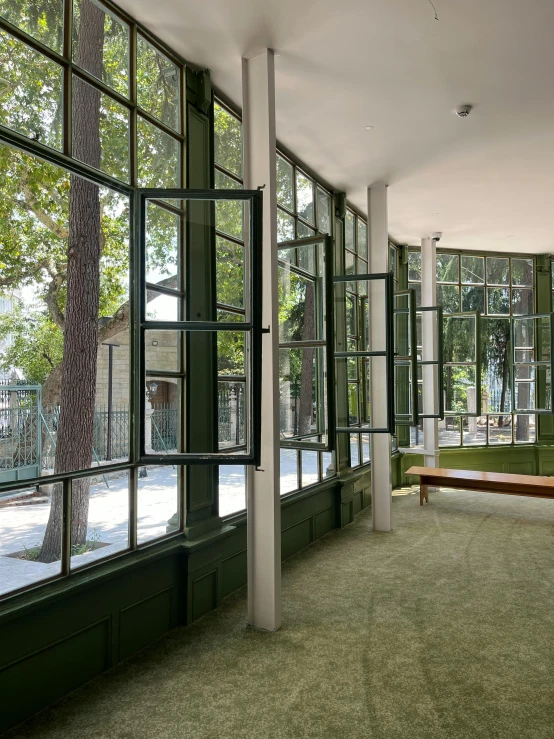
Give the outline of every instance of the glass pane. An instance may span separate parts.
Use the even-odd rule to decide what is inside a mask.
[[[535,319],[529,318],[519,318],[513,320],[514,332],[515,349],[532,349],[535,345]],[[516,361],[525,361],[523,357],[518,357],[516,351]]]
[[[475,386],[476,375],[475,374],[475,366],[453,365],[444,368],[445,413],[474,413],[476,409]]]
[[[36,498],[32,505],[8,505],[15,500],[15,494],[3,495],[0,510],[0,595],[25,587],[30,586],[61,573],[61,521],[62,515],[61,486],[45,485],[39,487]],[[27,489],[29,503],[34,496],[34,488]]]
[[[71,569],[76,569],[128,549],[129,545],[129,475],[126,471],[114,477],[110,475],[109,479],[101,477],[75,479],[72,484],[72,507],[71,558],[70,563]],[[74,511],[86,511],[88,508],[88,514],[75,518]]]
[[[181,317],[179,311],[181,302],[180,298],[172,296],[152,290],[148,289],[146,293],[147,297],[146,316],[147,320],[152,321],[178,321]]]
[[[393,273],[393,278],[396,283],[396,261],[397,253],[396,248],[389,244],[389,271]]]
[[[178,513],[179,507],[178,478],[180,469],[169,466],[162,466],[154,467],[146,466],[139,469],[137,504],[137,541],[139,545],[149,541],[163,537],[178,530],[179,526]]]
[[[277,241],[279,243],[295,239],[294,228],[295,230],[295,221],[294,217],[287,214],[283,211],[277,208]]]
[[[12,24],[39,41],[61,54],[63,49],[63,14],[64,0],[52,0],[48,3],[43,3],[42,8],[35,3],[21,0],[0,0],[0,15]]]
[[[282,448],[280,451],[280,495],[295,491],[299,488],[298,479],[298,455],[296,450]]]
[[[437,282],[443,282],[458,283],[459,279],[459,259],[458,255],[448,254],[437,254],[436,259],[436,276]]]
[[[7,364],[50,391],[43,394],[43,438],[42,459],[43,471],[50,469],[69,471],[88,468],[106,455],[106,448],[98,447],[95,438],[110,388],[106,342],[117,346],[113,351],[113,374],[111,378],[114,403],[121,406],[118,410],[127,412],[129,399],[129,256],[129,203],[127,198],[15,150],[0,146],[0,159],[5,185],[0,228],[2,279],[9,290],[19,296],[10,313],[10,330],[14,338]],[[62,384],[51,382],[52,372],[63,378]],[[30,465],[17,463],[22,469]]]
[[[358,218],[357,240],[358,254],[362,257],[367,258],[367,225],[362,221]]]
[[[164,55],[163,55],[138,33],[137,38],[137,101],[140,107],[176,131],[180,131],[180,69]]]
[[[536,439],[536,416],[528,414],[526,415],[519,414],[514,416],[514,441],[517,443],[535,443]]]
[[[479,287],[474,287],[462,286],[462,312],[477,311],[484,313],[485,311],[485,288]]]
[[[460,295],[458,286],[450,285],[437,285],[437,304],[443,307],[444,313],[456,313],[460,311]]]
[[[217,333],[217,369],[218,375],[225,376],[244,376],[246,372],[245,359],[245,332],[224,331]]]
[[[523,315],[532,314],[534,310],[534,292],[532,289],[518,288],[512,288],[512,311],[513,315]]]
[[[491,415],[487,416],[488,430],[488,443],[492,445],[495,444],[512,444],[512,414],[507,415],[501,415],[495,416]]]
[[[461,256],[461,283],[484,284],[484,257]]]
[[[487,431],[485,419],[484,417],[471,417],[462,419],[463,437],[463,446],[484,446],[487,442]]]
[[[104,94],[89,84],[74,76],[72,93],[73,105],[72,121],[73,129],[73,157],[110,175],[124,181],[129,181],[129,111],[109,96]]]
[[[318,313],[316,306],[316,290],[314,281],[296,273],[287,265],[279,265],[279,343],[319,339]]]
[[[179,186],[180,180],[180,146],[178,141],[142,118],[138,115],[137,125],[138,173],[138,183],[140,187],[163,188],[175,188]]]
[[[181,393],[181,381],[173,378],[169,379],[150,377],[146,381],[145,394],[145,446],[147,453],[156,453],[165,454],[180,451],[179,431],[180,427],[179,416],[179,401]]]
[[[325,431],[326,389],[324,379],[325,357],[325,348],[280,348],[279,353],[280,385],[280,428],[281,438],[289,439],[306,436]]]
[[[294,171],[293,166],[287,161],[278,155],[277,156],[276,172],[277,178],[277,202],[290,211],[294,213]]]
[[[296,206],[297,214],[309,223],[315,224],[314,209],[314,186],[313,182],[297,170],[296,177]]]
[[[439,447],[459,447],[461,444],[461,418],[457,417],[448,417],[443,420],[439,420]]]
[[[244,247],[216,236],[216,284],[217,302],[222,304],[244,309],[245,302],[244,269]]]
[[[414,284],[409,284],[409,289],[413,289],[415,291],[416,299],[415,297],[416,307],[421,307],[421,283],[412,283]]]
[[[178,289],[178,254],[179,232],[179,216],[158,205],[151,201],[146,202],[146,282],[159,283],[174,289]]]
[[[355,261],[355,255],[349,251],[345,249],[345,274],[356,274]]]
[[[297,235],[296,233],[297,238],[302,238],[311,237],[315,235],[315,230],[301,222],[297,220]]]
[[[62,98],[63,78],[62,67],[51,61],[5,32],[0,30],[0,124],[53,148],[60,150],[62,146]]]
[[[302,451],[302,488],[317,483],[319,479],[318,470],[318,452]]]
[[[350,439],[351,467],[356,467],[361,464],[360,453],[360,444],[359,442],[360,438],[360,434],[351,434]]]
[[[487,288],[487,312],[492,315],[496,314],[501,315],[510,313],[510,292],[508,288]]]
[[[216,103],[214,105],[214,136],[215,158],[216,163],[223,167],[237,176],[242,178],[242,130],[241,123],[238,119]]]
[[[494,285],[509,285],[509,259],[507,258],[487,257],[487,283]]]
[[[360,424],[359,391],[359,387],[357,383],[348,383],[348,388],[349,421],[349,425],[355,425]]]
[[[234,465],[220,465],[219,468],[219,515],[223,517],[238,513],[246,509],[246,483],[245,476],[246,468]]]
[[[364,464],[370,462],[370,442],[368,434],[363,434],[359,436],[361,436],[362,458],[362,463]]]
[[[175,331],[153,329],[145,331],[145,363],[147,370],[156,370],[177,371],[180,369],[178,359],[178,354],[179,332]]]
[[[355,235],[354,231],[355,227],[355,218],[351,212],[347,212],[345,219],[345,248],[349,249],[350,251],[355,252]]]
[[[92,0],[74,0],[73,43],[73,59],[76,64],[121,94],[129,96],[129,27],[120,19]]]
[[[421,253],[419,252],[410,251],[408,255],[408,279],[411,281],[421,281]]]
[[[510,412],[512,408],[511,389],[511,329],[510,318],[490,318],[486,317],[481,319],[481,372],[482,394],[482,413],[491,413]],[[498,422],[498,417],[494,422],[499,429],[498,435],[505,433],[501,430],[505,425],[503,421]]]
[[[512,272],[512,285],[516,286],[533,287],[533,259],[520,259],[512,258],[511,266]]]
[[[320,452],[322,460],[322,470],[323,478],[331,477],[335,475],[334,452]]]
[[[243,236],[245,208],[244,201],[232,200],[223,201],[215,201],[216,229],[237,239],[242,240]],[[215,185],[217,189],[240,189],[240,185],[233,179],[216,170],[215,175]]]
[[[476,358],[476,321],[474,317],[470,316],[445,316],[443,320],[444,363],[453,363],[474,362]]]
[[[327,234],[331,234],[332,223],[331,214],[331,199],[329,195],[320,188],[318,186],[317,191],[317,226],[320,231]]]
[[[245,382],[239,382],[219,381],[218,386],[218,448],[222,450],[242,446],[246,443],[246,424],[245,420],[246,410],[246,387]]]
[[[357,321],[356,300],[355,296],[350,295],[346,294],[346,319],[347,335],[356,337],[358,332],[357,331]]]

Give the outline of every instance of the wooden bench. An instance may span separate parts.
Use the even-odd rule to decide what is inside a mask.
[[[554,499],[554,478],[549,477],[489,472],[420,467],[415,466],[408,469],[406,475],[420,476],[420,506],[424,500],[429,504],[429,486],[436,487],[445,486],[451,488],[468,490],[473,491]]]

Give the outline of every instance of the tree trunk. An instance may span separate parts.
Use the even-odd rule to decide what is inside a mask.
[[[303,348],[300,384],[299,415],[298,431],[299,435],[308,435],[311,431],[311,427],[313,411],[313,372],[314,348]],[[305,299],[304,324],[304,329],[303,340],[313,340],[315,337],[315,308],[314,304],[315,300],[314,285],[312,281],[307,281]]]
[[[61,367],[60,410],[54,473],[60,473],[89,468],[92,462],[93,434],[96,386],[100,273],[100,232],[101,228],[99,186],[72,174],[71,179],[68,247],[67,292],[64,337],[64,354]],[[101,163],[100,124],[100,91],[74,77],[73,100],[73,157],[99,169]],[[76,63],[101,79],[103,67],[104,12],[89,0],[82,0],[78,47]],[[51,509],[39,560],[44,563],[60,559],[62,508],[61,485],[57,485],[52,498]],[[72,544],[81,545],[85,543],[88,525],[89,491],[90,479],[73,481],[72,500]]]

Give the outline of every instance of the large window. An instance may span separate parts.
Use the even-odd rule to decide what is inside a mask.
[[[316,308],[317,285],[322,278],[323,261],[319,246],[312,245],[290,251],[281,261],[281,294],[280,323],[281,339],[291,339],[280,352],[281,435],[284,440],[293,437],[312,435],[320,430],[324,380],[322,372],[324,349],[313,345],[295,348],[294,343],[305,339],[307,343],[316,338],[318,312]],[[277,217],[278,243],[312,237],[318,234],[332,234],[332,201],[330,193],[287,158],[277,154]],[[286,494],[317,483],[335,473],[332,452],[281,448],[281,494]]]
[[[444,310],[443,348],[445,362],[443,384],[446,418],[439,423],[439,442],[442,447],[510,444],[535,442],[536,415],[522,410],[539,409],[540,375],[543,369],[531,366],[540,359],[535,321],[518,321],[516,317],[534,314],[534,259],[499,255],[460,254],[437,251],[437,302]],[[417,304],[421,305],[421,253],[413,249],[409,254],[409,286],[416,291]],[[526,363],[515,365],[512,346],[514,327],[516,331],[516,344],[525,341]],[[481,398],[475,397],[480,384]],[[480,383],[476,381],[476,372],[480,372]],[[518,377],[512,377],[515,366]],[[478,321],[471,314],[479,315]]]
[[[17,368],[17,382],[9,376],[0,389],[0,533],[1,593],[18,590],[163,537],[180,527],[170,521],[183,506],[183,468],[167,466],[136,467],[130,431],[133,426],[133,389],[129,371],[131,342],[130,242],[133,192],[136,187],[185,187],[185,65],[122,13],[95,0],[37,3],[0,1],[0,163],[3,174],[0,203],[0,242],[2,246],[2,290],[17,297],[10,312],[0,312],[0,369]],[[147,313],[162,319],[170,309],[167,291],[177,280],[176,243],[181,238],[179,204],[151,209],[149,280],[160,284],[160,290],[146,293]],[[176,394],[171,380],[148,383],[149,443],[155,451],[174,450],[178,445]],[[160,359],[173,351],[160,330],[150,343],[149,354]],[[33,505],[4,505],[16,487],[24,504],[26,495],[35,494]],[[36,485],[26,486],[25,480],[39,477]]]
[[[216,274],[219,319],[228,321],[244,321],[245,315],[244,290],[244,236],[241,209],[233,202],[218,207],[216,222],[217,255]],[[220,345],[223,360],[218,370],[218,427],[219,443],[230,450],[239,449],[244,444],[246,411],[245,376],[243,366],[237,360],[237,354],[231,337],[221,337]],[[216,189],[243,189],[242,125],[240,119],[221,103],[217,101],[214,107],[214,140],[215,168],[214,178]],[[219,512],[223,517],[246,509],[246,467],[222,465],[218,468],[219,480]]]
[[[368,297],[366,293],[367,282],[353,281],[346,283],[346,309],[347,351],[361,351],[367,344],[367,334]],[[367,223],[349,209],[346,214],[344,227],[345,231],[345,275],[368,274],[368,248]],[[364,409],[369,403],[369,360],[365,358],[348,359],[348,391],[349,425],[361,425],[365,416]],[[352,433],[350,437],[350,446],[351,466],[356,467],[370,461],[369,435]]]

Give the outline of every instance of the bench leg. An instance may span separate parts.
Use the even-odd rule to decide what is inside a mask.
[[[427,503],[429,503],[428,492],[428,485],[423,483],[420,483],[420,505],[423,506],[424,499]]]

